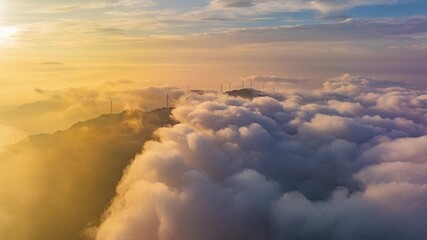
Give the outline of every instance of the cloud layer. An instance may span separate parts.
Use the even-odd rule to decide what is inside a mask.
[[[158,129],[158,140],[147,143],[142,154],[137,156],[128,169],[117,189],[117,196],[108,210],[96,234],[97,240],[122,239],[342,239],[422,239],[427,233],[423,225],[427,212],[427,179],[423,174],[426,162],[425,156],[427,104],[427,91],[409,88],[397,82],[346,75],[325,82],[321,90],[308,94],[287,94],[283,101],[262,97],[249,100],[224,96],[204,95],[192,95],[173,111],[173,116],[179,123],[173,127]]]

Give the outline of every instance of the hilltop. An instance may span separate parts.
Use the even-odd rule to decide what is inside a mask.
[[[240,97],[252,100],[253,99],[259,97],[271,97],[276,99],[280,99],[282,97],[278,95],[273,93],[269,93],[262,91],[257,90],[250,88],[243,88],[243,89],[228,91],[224,93],[230,96],[239,97]]]

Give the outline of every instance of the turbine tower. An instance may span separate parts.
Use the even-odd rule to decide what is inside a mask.
[[[166,107],[169,108],[169,88],[167,89],[166,102]]]
[[[188,100],[188,99],[190,92],[190,86],[188,83],[187,87],[186,100],[187,102]]]
[[[109,97],[108,96],[110,103],[110,114],[113,114],[113,102],[111,98]]]

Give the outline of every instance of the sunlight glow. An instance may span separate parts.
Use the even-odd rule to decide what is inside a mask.
[[[0,27],[0,46],[5,44],[10,43],[12,42],[13,38],[19,31],[20,30],[16,27],[12,26],[7,26],[5,27]]]

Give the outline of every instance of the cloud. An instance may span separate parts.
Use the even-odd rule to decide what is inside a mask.
[[[339,239],[422,239],[427,233],[423,225],[427,212],[427,182],[421,170],[425,168],[424,150],[426,130],[425,115],[426,107],[422,102],[426,93],[423,89],[414,89],[393,81],[346,75],[325,82],[323,88],[316,91],[299,93],[288,93],[282,101],[267,97],[260,97],[252,100],[236,97],[192,94],[172,111],[177,124],[157,131],[157,140],[146,143],[143,152],[134,159],[117,188],[117,195],[105,215],[96,235],[97,240],[121,239]],[[391,92],[396,100],[383,102],[374,98]]]
[[[242,43],[277,42],[293,42],[297,41],[320,42],[326,42],[355,41],[373,39],[381,39],[390,38],[404,34],[413,34],[427,31],[426,24],[427,18],[422,16],[418,17],[397,19],[372,19],[368,20],[350,19],[344,21],[318,25],[287,26],[281,27],[259,28],[229,30],[223,33],[211,34],[210,36],[215,37],[216,35],[221,36],[225,40]]]
[[[55,62],[52,61],[48,62],[42,62],[39,64],[44,65],[64,65],[64,63],[60,62]]]
[[[423,55],[415,52],[410,48],[400,49],[391,51],[389,47],[395,46],[396,44],[413,45],[415,40],[410,36],[427,31],[427,18],[420,16],[408,18],[347,19],[342,21],[319,24],[309,24],[290,26],[217,29],[206,33],[181,36],[165,35],[156,35],[149,38],[137,38],[133,40],[142,42],[155,49],[164,48],[178,50],[224,49],[238,51],[239,55],[253,52],[255,56],[246,56],[245,61],[249,57],[254,60],[272,61],[278,59],[292,63],[304,58],[304,63],[316,64],[323,59],[322,64],[327,64],[333,61],[335,66],[348,62],[353,67],[345,69],[353,69],[365,61],[372,61],[377,58],[372,64],[380,62],[393,65],[392,60],[398,54],[402,54],[418,62],[422,62]],[[206,19],[210,15],[202,14],[191,15],[191,19]],[[386,56],[381,58],[373,53],[380,49],[386,50]],[[420,71],[420,67],[409,71],[413,73]],[[383,66],[374,68],[377,72]],[[396,64],[396,69],[403,65]],[[387,73],[390,74],[390,70],[387,66]],[[223,17],[215,15],[215,19]],[[401,69],[395,73],[402,73]],[[347,70],[351,72],[360,70]]]
[[[63,13],[72,12],[77,10],[88,9],[100,9],[105,8],[109,5],[105,2],[99,1],[91,1],[93,2],[80,3],[69,5],[59,5],[55,7],[49,8],[46,10],[41,10],[38,12],[43,13]]]
[[[257,8],[266,12],[287,12],[307,10],[315,10],[324,13],[330,13],[330,12],[346,10],[356,7],[360,6],[379,5],[388,5],[395,4],[413,2],[410,0],[402,0],[398,1],[388,0],[376,0],[372,1],[362,0],[346,0],[342,1],[334,0],[293,0],[289,1],[275,0],[269,0],[265,1],[257,0],[234,0],[230,1],[224,0],[212,0],[210,3],[211,6],[221,8]]]
[[[120,0],[116,3],[110,5],[116,5],[121,6],[119,5],[126,6],[136,6],[134,5],[150,6],[154,4],[155,3],[151,0]]]
[[[70,12],[81,8],[80,6],[76,5],[70,5],[66,6],[62,6],[54,8],[48,10],[49,13],[55,13]]]
[[[98,1],[96,1],[82,2],[74,4],[70,4],[64,5],[64,4],[49,8],[47,10],[43,10],[37,11],[40,13],[64,13],[73,12],[77,10],[93,10],[104,9],[112,7],[124,7],[143,6],[145,7],[150,6],[154,3],[153,2],[149,0],[120,0],[116,2]]]
[[[254,6],[256,1],[240,0],[225,1],[223,0],[214,0],[210,2],[212,6],[223,7],[227,8],[228,7],[250,7]]]
[[[46,7],[42,9],[33,10],[32,13],[52,14],[63,13],[67,13],[84,10],[101,10],[110,8],[125,7],[125,8],[138,6],[139,7],[145,7],[150,6],[154,3],[149,0],[120,0],[118,1],[92,1],[86,2],[82,1],[71,4],[61,4],[61,3],[53,5],[53,7]],[[43,2],[42,4],[38,4],[43,7]]]
[[[425,136],[415,138],[404,138],[398,139],[394,141],[382,143],[367,151],[360,157],[366,161],[368,160],[381,162],[399,162],[422,163],[426,163],[427,161],[425,157],[426,150],[423,146],[427,141],[427,137]]]

